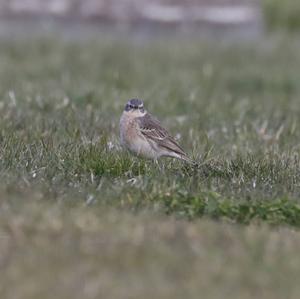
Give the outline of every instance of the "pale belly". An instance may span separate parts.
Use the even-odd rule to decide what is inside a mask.
[[[133,153],[139,156],[152,159],[158,159],[160,155],[158,153],[149,143],[148,141],[143,138],[139,137],[138,138],[129,144],[127,142],[127,148]]]
[[[155,144],[151,144],[145,139],[143,135],[139,134],[136,127],[134,122],[125,118],[126,117],[122,117],[120,123],[120,136],[122,145],[124,146],[133,153],[139,156],[146,158],[154,159],[155,160],[159,158],[160,156],[155,148]]]

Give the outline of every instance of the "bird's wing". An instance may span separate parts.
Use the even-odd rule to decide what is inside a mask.
[[[168,150],[172,152],[174,152],[184,157],[188,156],[187,155],[184,151],[174,139],[175,138],[171,137],[167,130],[163,128],[158,120],[157,120],[149,114],[147,113],[146,115],[137,119],[139,127],[140,132],[147,138],[155,142],[159,146]]]

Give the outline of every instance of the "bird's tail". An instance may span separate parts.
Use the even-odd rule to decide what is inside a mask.
[[[187,163],[192,164],[190,165],[196,166],[198,163],[190,158],[186,155],[182,155],[179,157],[178,158],[186,162]]]

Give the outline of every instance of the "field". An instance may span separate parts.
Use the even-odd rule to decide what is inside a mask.
[[[0,275],[0,297],[21,299],[80,298],[200,298],[299,298],[300,250],[300,204],[299,200],[300,184],[300,104],[300,43],[295,35],[278,35],[254,43],[234,44],[187,40],[179,43],[175,40],[146,42],[105,37],[100,41],[61,41],[56,39],[9,41],[0,43]],[[118,136],[119,117],[127,100],[133,97],[142,97],[148,110],[159,118],[198,163],[197,167],[168,159],[163,159],[159,165],[132,156],[121,148]]]

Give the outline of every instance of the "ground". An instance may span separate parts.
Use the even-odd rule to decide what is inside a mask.
[[[0,290],[1,298],[163,298],[199,298],[199,294],[207,298],[298,298],[300,205],[299,200],[299,116],[300,46],[297,36],[276,34],[256,43],[230,44],[225,42],[157,40],[151,42],[116,39],[106,36],[99,41],[62,41],[54,38],[2,42],[0,46],[0,195],[0,269],[1,273]],[[152,161],[137,159],[121,148],[118,135],[118,121],[126,101],[133,97],[142,97],[148,110],[161,120],[198,164],[197,167],[165,158],[158,167]]]

